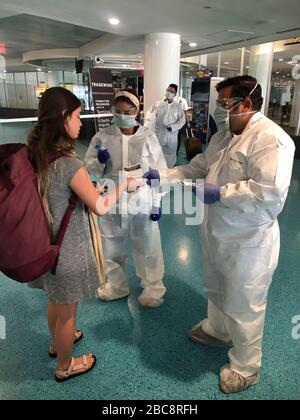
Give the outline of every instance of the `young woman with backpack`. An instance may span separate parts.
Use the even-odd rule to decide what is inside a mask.
[[[60,87],[47,89],[39,102],[38,123],[28,136],[28,146],[30,160],[37,174],[39,191],[52,234],[53,241],[56,240],[63,218],[69,205],[68,201],[72,193],[76,194],[78,199],[61,247],[55,276],[49,272],[36,281],[30,284],[33,287],[43,287],[48,297],[48,324],[52,339],[49,354],[52,358],[57,356],[57,365],[55,373],[56,380],[60,382],[88,372],[95,366],[96,358],[92,353],[78,358],[72,358],[73,344],[81,339],[84,334],[80,331],[76,331],[76,315],[79,302],[85,297],[93,295],[99,287],[99,277],[92,245],[87,214],[85,210],[85,206],[92,210],[95,214],[101,216],[105,214],[116,204],[123,192],[129,188],[134,190],[138,188],[137,182],[129,178],[119,185],[113,193],[101,195],[91,181],[83,164],[77,157],[75,153],[75,141],[78,137],[81,125],[80,116],[81,104],[78,98],[69,91]],[[59,158],[53,161],[54,154],[59,154]]]

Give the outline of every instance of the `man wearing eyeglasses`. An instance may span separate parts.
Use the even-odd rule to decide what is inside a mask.
[[[241,76],[223,81],[216,87],[219,94],[217,110],[219,121],[223,120],[223,128],[212,139],[205,153],[195,157],[190,164],[159,172],[153,170],[144,175],[147,179],[188,180],[205,179],[204,187],[195,189],[196,195],[206,203],[204,221],[201,228],[204,262],[204,284],[208,299],[208,317],[195,326],[189,333],[189,337],[195,342],[209,346],[228,346],[230,363],[222,368],[220,374],[220,387],[224,393],[233,393],[240,392],[259,382],[262,357],[262,344],[268,291],[278,263],[280,244],[280,234],[277,218],[284,206],[290,185],[295,147],[290,137],[277,125],[260,112],[263,102],[261,87],[253,77]]]

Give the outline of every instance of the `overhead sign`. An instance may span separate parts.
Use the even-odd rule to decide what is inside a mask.
[[[110,114],[114,99],[115,93],[113,87],[112,74],[110,70],[103,69],[99,68],[90,68],[89,72],[90,76],[90,84],[91,92],[94,104],[95,114]],[[104,117],[95,119],[96,131],[98,131],[102,128],[108,127],[111,123],[111,117]]]

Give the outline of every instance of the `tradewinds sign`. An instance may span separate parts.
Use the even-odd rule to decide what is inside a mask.
[[[95,114],[110,114],[113,103],[114,93],[111,70],[96,68],[92,68],[89,70],[90,78],[90,84],[94,105],[95,110]],[[102,118],[98,118],[95,120],[96,128],[97,133],[101,128],[105,128],[111,124],[111,117],[106,117]]]

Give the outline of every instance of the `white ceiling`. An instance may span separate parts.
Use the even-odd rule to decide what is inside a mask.
[[[48,2],[37,0],[1,0],[0,8],[6,13],[24,13],[43,17],[73,24],[105,32],[109,32],[124,36],[133,36],[142,35],[153,32],[170,32],[179,33],[182,37],[183,42],[198,42],[200,50],[217,47],[221,50],[224,43],[229,50],[232,43],[247,42],[254,44],[253,40],[281,39],[299,35],[300,29],[299,17],[300,13],[300,0],[286,0],[282,3],[275,0],[218,0],[112,0],[89,0],[85,3],[81,0],[52,0]],[[108,22],[109,17],[118,17],[121,21],[119,26],[111,26]],[[183,45],[183,53],[191,50]]]
[[[55,48],[78,47],[97,38],[101,39],[101,34],[110,33],[121,36],[111,44],[103,42],[97,53],[106,60],[110,59],[135,58],[138,62],[144,51],[144,35],[153,32],[178,32],[182,38],[182,57],[210,53],[209,65],[217,65],[216,51],[224,51],[223,58],[231,64],[227,67],[234,68],[240,66],[238,47],[254,45],[265,42],[300,36],[300,0],[286,0],[282,2],[274,0],[205,0],[89,0],[85,3],[81,0],[52,0],[47,2],[42,0],[0,0],[0,40],[8,45],[8,58],[10,51],[16,53],[9,58],[22,58],[22,53],[33,50]],[[110,17],[120,18],[120,25],[114,27],[108,23]],[[281,52],[285,61],[290,60],[291,51],[287,50]],[[193,41],[198,43],[197,48],[191,49],[188,44]],[[285,63],[279,63],[277,71],[286,66]],[[9,31],[4,25],[10,22]],[[30,19],[34,22],[34,26],[30,26]]]
[[[0,20],[0,41],[5,42],[7,50],[6,56],[8,59],[21,58],[22,54],[30,50],[36,50],[62,48],[75,48],[101,37],[104,33],[96,30],[65,23],[35,16],[21,14],[2,18]]]

